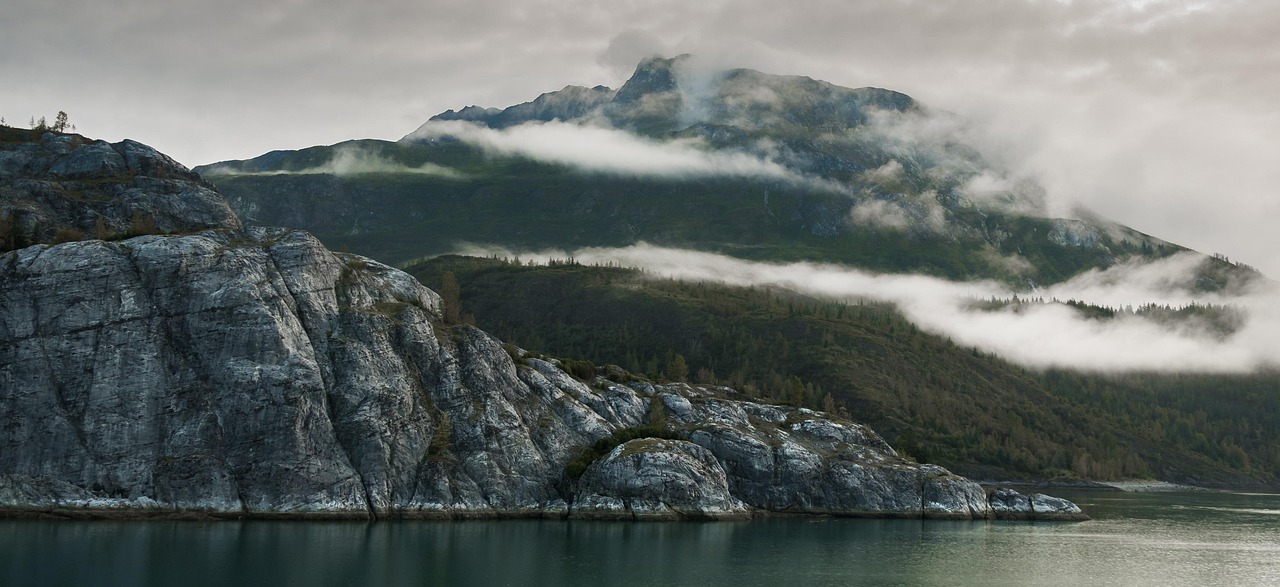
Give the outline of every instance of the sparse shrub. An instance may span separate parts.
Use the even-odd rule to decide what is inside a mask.
[[[112,236],[111,232],[108,228],[104,217],[100,216],[96,220],[93,232],[93,237],[98,240],[107,240]]]
[[[14,214],[8,211],[0,215],[0,252],[16,249],[19,240],[18,235],[20,231]]]
[[[438,411],[437,415],[437,426],[433,432],[431,441],[428,447],[428,459],[434,461],[446,461],[452,459],[451,452],[451,439],[452,429],[450,420],[447,414]]]
[[[126,233],[126,237],[131,237],[154,234],[158,234],[160,232],[153,217],[145,215],[138,211],[136,211],[132,214],[129,228]]]
[[[502,346],[503,350],[507,353],[514,363],[518,364],[527,364],[526,359],[522,355],[520,350],[516,345],[509,343],[503,343]]]
[[[445,323],[450,325],[462,323],[462,306],[460,298],[460,288],[455,275],[452,271],[444,271],[441,277],[441,284],[439,293],[443,310],[443,318]]]
[[[73,228],[57,228],[51,242],[54,244],[59,244],[84,240],[85,236],[83,232]]]
[[[346,258],[344,263],[347,269],[358,271],[364,270],[368,268],[368,263],[362,258],[352,255]]]
[[[673,440],[685,440],[684,436],[679,432],[662,427],[649,425],[651,426],[636,427],[619,430],[608,437],[599,440],[585,449],[576,457],[567,463],[565,472],[568,479],[578,479],[592,463],[611,452],[614,448],[631,440],[643,438],[657,438]]]
[[[589,360],[581,359],[583,360],[562,360],[560,363],[561,368],[575,377],[586,382],[590,382],[596,377],[597,369],[594,363]]]

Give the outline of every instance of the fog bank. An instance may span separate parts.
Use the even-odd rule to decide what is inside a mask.
[[[1225,296],[1193,293],[1191,272],[1205,257],[1189,252],[1151,263],[1121,264],[1106,270],[1092,271],[1038,292],[1015,292],[998,282],[955,282],[922,275],[874,274],[837,265],[806,263],[760,263],[704,252],[665,248],[642,243],[624,248],[589,248],[570,251],[520,252],[484,246],[463,247],[460,254],[540,260],[572,258],[583,264],[611,263],[643,269],[657,276],[741,286],[776,285],[810,295],[846,300],[865,299],[892,303],[922,329],[1032,368],[1056,367],[1092,371],[1243,372],[1280,365],[1280,294],[1269,284],[1239,295]],[[1079,301],[1117,308],[1153,303],[1178,307],[1194,303],[1228,304],[1243,311],[1246,321],[1235,333],[1224,337],[1191,324],[1172,326],[1122,312],[1111,320],[1091,319],[1063,304],[1025,304],[1000,310],[978,310],[974,302],[991,298],[1006,299],[1015,295]]]

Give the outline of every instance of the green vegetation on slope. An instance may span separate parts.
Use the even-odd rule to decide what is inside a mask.
[[[245,220],[252,223],[289,226],[309,230],[331,248],[351,250],[392,264],[458,250],[461,245],[479,243],[523,250],[626,246],[637,242],[718,252],[746,259],[833,262],[884,272],[915,272],[954,279],[993,278],[1014,282],[1052,283],[1131,255],[1175,253],[1144,247],[1137,232],[1132,241],[1099,236],[1100,247],[1065,246],[1050,238],[1054,221],[954,206],[947,209],[947,227],[940,231],[922,228],[896,229],[849,223],[855,199],[779,181],[725,176],[675,179],[590,173],[521,158],[492,156],[459,142],[418,144],[365,140],[292,152],[276,152],[253,160],[200,168]],[[314,170],[341,158],[344,151],[413,169],[428,163],[457,172],[451,175],[384,171],[338,175],[327,173],[236,175]],[[1033,268],[1029,274],[1015,274],[1000,256],[1020,255]],[[997,245],[987,240],[992,234],[1003,235]]]
[[[1171,480],[1231,483],[1271,483],[1280,469],[1280,445],[1273,438],[1280,425],[1280,376],[1202,377],[1142,375],[1107,377],[1058,372],[1034,373],[919,330],[888,305],[828,302],[773,288],[741,288],[653,279],[635,270],[561,263],[550,266],[526,266],[490,259],[448,256],[413,265],[408,270],[432,288],[447,270],[456,276],[464,309],[482,328],[510,342],[529,349],[609,363],[653,377],[687,376],[691,381],[729,385],[752,397],[834,411],[873,427],[904,452],[973,476],[1110,479],[1154,476]]]

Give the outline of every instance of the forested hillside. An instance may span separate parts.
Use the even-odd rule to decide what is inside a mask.
[[[1273,433],[1280,428],[1280,374],[1243,376],[1137,375],[1114,376],[1032,371],[917,329],[888,304],[821,300],[774,288],[743,288],[657,279],[632,269],[584,266],[568,261],[539,267],[493,259],[447,256],[411,266],[408,270],[430,287],[443,292],[456,291],[459,316],[525,349],[613,364],[653,377],[730,385],[751,396],[841,413],[872,426],[917,459],[935,462],[972,476],[1106,480],[1149,477],[1198,483],[1259,484],[1273,482],[1280,467],[1280,446]]]

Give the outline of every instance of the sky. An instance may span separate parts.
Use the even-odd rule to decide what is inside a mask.
[[[1280,7],[1271,0],[800,0],[785,5],[761,0],[653,1],[528,0],[523,2],[406,0],[223,0],[7,0],[0,29],[5,48],[0,54],[0,113],[11,126],[64,110],[83,135],[115,141],[129,137],[151,145],[190,166],[357,138],[399,139],[438,111],[470,105],[508,106],[570,84],[619,86],[645,55],[691,53],[711,64],[809,76],[848,87],[877,86],[905,92],[925,104],[972,119],[1017,167],[1035,176],[1055,198],[1074,201],[1139,230],[1209,253],[1221,253],[1280,277],[1280,163]]]

